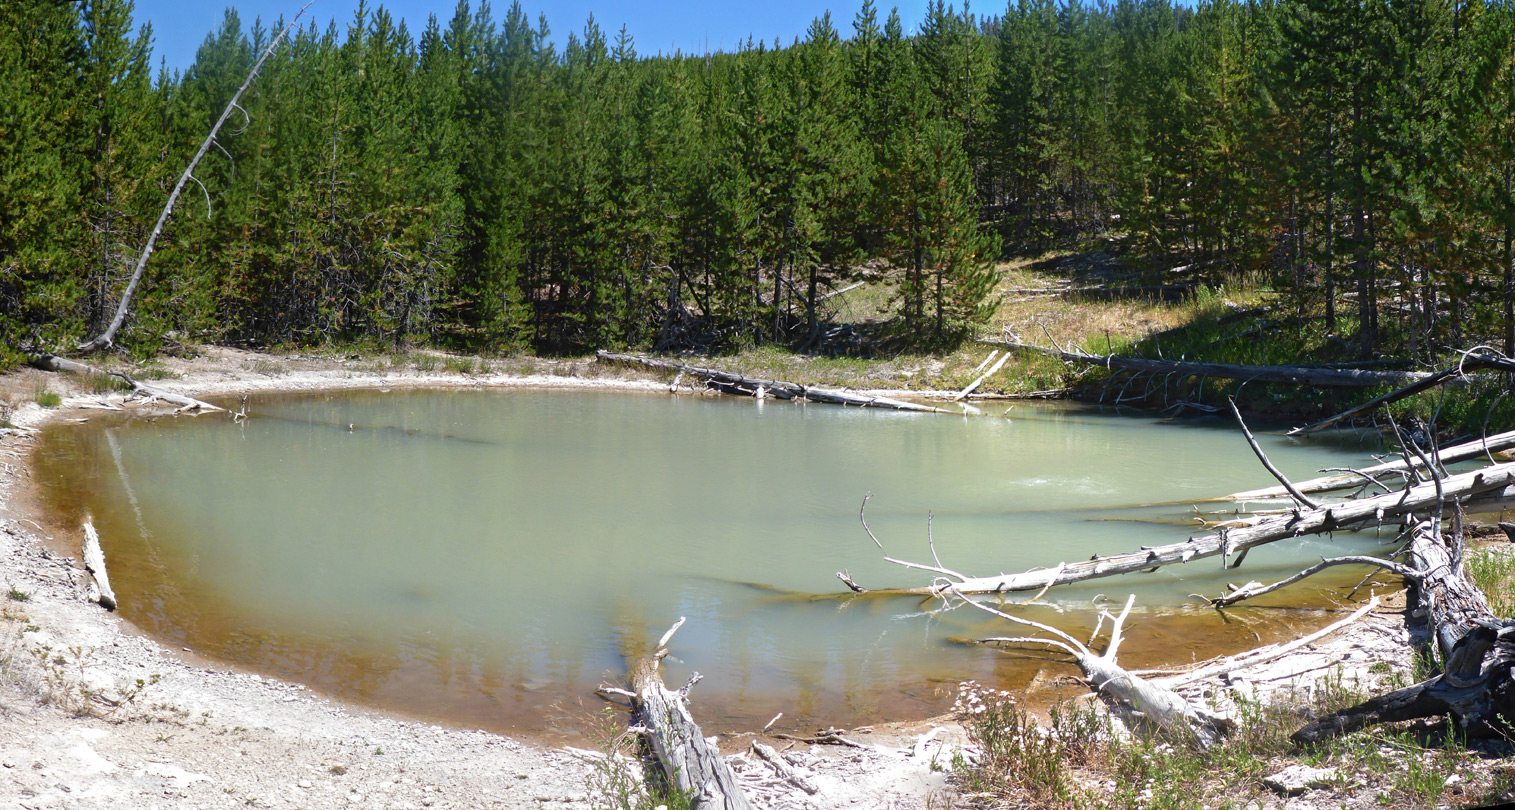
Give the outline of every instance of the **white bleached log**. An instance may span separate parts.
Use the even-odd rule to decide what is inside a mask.
[[[658,672],[658,663],[668,654],[667,643],[685,620],[681,617],[660,640],[652,655],[638,664],[632,674],[634,704],[639,724],[649,729],[648,738],[669,783],[676,789],[691,796],[693,810],[753,810],[734,774],[715,746],[706,740],[689,709],[685,690],[669,691]]]
[[[930,586],[883,590],[887,593],[934,595],[949,588],[962,593],[995,593],[1030,590],[1141,571],[1218,556],[1242,555],[1251,548],[1294,537],[1389,523],[1415,513],[1423,514],[1441,504],[1457,503],[1470,512],[1498,508],[1515,502],[1515,463],[1504,463],[1422,484],[1400,491],[1356,500],[1322,504],[1316,509],[1301,509],[1180,542],[1062,564],[1052,570],[1042,569],[990,576],[967,576],[936,566],[918,564],[886,557],[889,562],[937,574],[939,579]],[[844,571],[836,575],[855,592],[878,592],[855,583]]]
[[[117,608],[117,601],[109,582],[105,561],[98,534],[91,521],[87,518],[83,524],[84,539],[83,544],[83,556],[86,570],[90,573],[98,590],[98,595],[92,590],[91,599],[112,612]]]

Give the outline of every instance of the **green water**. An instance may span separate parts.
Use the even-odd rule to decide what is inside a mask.
[[[870,586],[927,584],[931,575],[888,564],[858,524],[858,507],[869,492],[868,523],[892,556],[927,562],[927,514],[943,566],[972,574],[1006,572],[1180,539],[1198,531],[1181,524],[1193,507],[1135,505],[1200,498],[1271,483],[1233,426],[1221,420],[1170,422],[1073,406],[1016,406],[1007,418],[963,418],[736,399],[534,390],[451,392],[406,390],[255,398],[245,424],[210,416],[58,426],[47,431],[36,461],[43,497],[64,526],[90,512],[101,530],[123,616],[167,642],[384,707],[501,730],[574,735],[598,707],[592,688],[626,672],[626,659],[684,615],[665,677],[679,683],[694,669],[706,676],[694,693],[703,722],[714,729],[759,726],[781,710],[788,728],[926,716],[951,704],[951,685],[967,677],[1021,687],[1041,669],[1046,677],[1072,671],[952,643],[955,637],[1002,633],[979,614],[933,614],[920,598],[840,599],[839,570]],[[1221,572],[1218,559],[1052,592],[1033,614],[1088,633],[1097,594],[1139,596],[1123,661],[1170,661],[1251,644],[1295,620],[1286,611],[1250,608],[1225,617],[1194,606],[1190,592],[1219,593],[1224,582],[1284,575],[1318,555],[1372,546],[1376,539],[1341,537],[1252,552],[1244,572]],[[1275,463],[1294,477],[1366,459],[1365,448],[1259,437]]]

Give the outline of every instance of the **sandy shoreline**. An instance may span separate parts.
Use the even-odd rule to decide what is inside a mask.
[[[46,410],[29,401],[10,417],[20,429],[0,435],[0,587],[4,615],[0,631],[0,805],[26,807],[512,807],[589,806],[590,761],[579,754],[488,734],[392,717],[165,648],[85,599],[82,571],[25,498],[32,430],[49,420],[83,418],[120,405],[121,395],[90,395],[65,377],[28,370],[9,375],[11,392],[30,397],[40,384],[66,394],[62,407]],[[173,379],[153,381],[158,387],[205,399],[257,392],[397,387],[560,387],[668,391],[667,384],[581,361],[536,362],[551,372],[465,374],[377,368],[357,358],[291,358],[217,348],[193,360],[165,360]],[[953,793],[942,765],[963,739],[955,724],[926,721],[859,735],[862,749],[799,746],[822,789],[815,797],[796,791],[765,797],[775,806],[924,808],[949,804]],[[1380,680],[1374,670],[1409,666],[1408,636],[1400,613],[1386,610],[1346,633],[1275,664],[1245,686],[1262,691],[1304,684],[1335,665],[1366,687]],[[129,703],[114,709],[84,696],[85,690]]]

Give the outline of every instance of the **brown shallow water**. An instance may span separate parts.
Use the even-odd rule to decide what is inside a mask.
[[[1224,423],[1168,423],[1075,407],[1017,408],[1010,419],[957,419],[775,403],[554,391],[466,392],[402,391],[262,397],[242,426],[213,416],[49,427],[34,458],[39,491],[49,515],[73,530],[88,512],[103,536],[123,616],[166,643],[385,709],[521,735],[577,737],[600,706],[592,688],[625,672],[625,661],[682,614],[691,619],[675,640],[670,682],[698,669],[707,678],[693,693],[709,730],[751,729],[782,711],[789,729],[916,719],[945,711],[961,679],[1051,695],[1067,664],[960,645],[956,639],[1004,633],[979,613],[930,614],[921,599],[842,598],[832,572],[846,568],[864,584],[921,584],[926,579],[885,563],[857,525],[857,503],[870,491],[869,522],[894,555],[924,561],[927,511],[944,564],[973,574],[1007,571],[1182,538],[1187,508],[1131,505],[1203,497],[1266,483],[1245,445]],[[1187,661],[1272,641],[1328,620],[1329,593],[1298,591],[1224,614],[1194,607],[1187,593],[1218,591],[1226,579],[1213,562],[1057,592],[1027,614],[1088,637],[1098,595],[1139,595],[1121,660],[1133,668]],[[1294,476],[1364,458],[1359,448],[1263,437],[1272,458]],[[1291,553],[1252,554],[1247,575],[1261,580],[1288,572],[1333,543],[1313,540]],[[1374,541],[1342,537],[1333,546],[1364,547]],[[1343,570],[1335,583],[1353,585],[1362,574]]]

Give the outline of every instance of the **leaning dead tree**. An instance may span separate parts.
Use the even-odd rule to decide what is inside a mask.
[[[709,387],[728,393],[752,396],[759,398],[793,399],[843,405],[958,415],[964,412],[951,410],[879,396],[874,396],[815,386],[806,386],[790,382],[755,378],[721,370],[687,365],[679,362],[637,355],[612,353],[602,350],[596,353],[599,362],[617,362],[676,372],[703,380]]]
[[[239,104],[241,97],[252,84],[263,66],[314,0],[309,0],[265,49],[240,87],[233,96],[175,185],[137,261],[111,322],[101,334],[79,346],[77,351],[87,354],[112,346],[118,332],[125,322],[134,294],[141,281],[149,258],[186,184],[191,180],[200,181],[193,176],[196,167],[214,143],[222,127],[235,111],[246,112]]]
[[[1492,349],[1480,348],[1463,353],[1457,365],[1434,373],[1391,392],[1312,424],[1290,430],[1285,434],[1291,436],[1306,435],[1332,427],[1345,421],[1365,415],[1395,402],[1453,381],[1461,380],[1474,370],[1490,369],[1508,372],[1515,371],[1515,363]]]
[[[686,619],[681,617],[662,637],[651,654],[635,665],[631,675],[632,690],[602,686],[601,694],[625,697],[631,701],[634,714],[634,730],[642,734],[658,760],[667,784],[678,792],[690,796],[692,810],[753,810],[734,774],[715,746],[706,740],[689,710],[687,696],[690,689],[700,678],[697,673],[678,691],[667,689],[658,671],[659,662],[669,654],[668,643]]]

